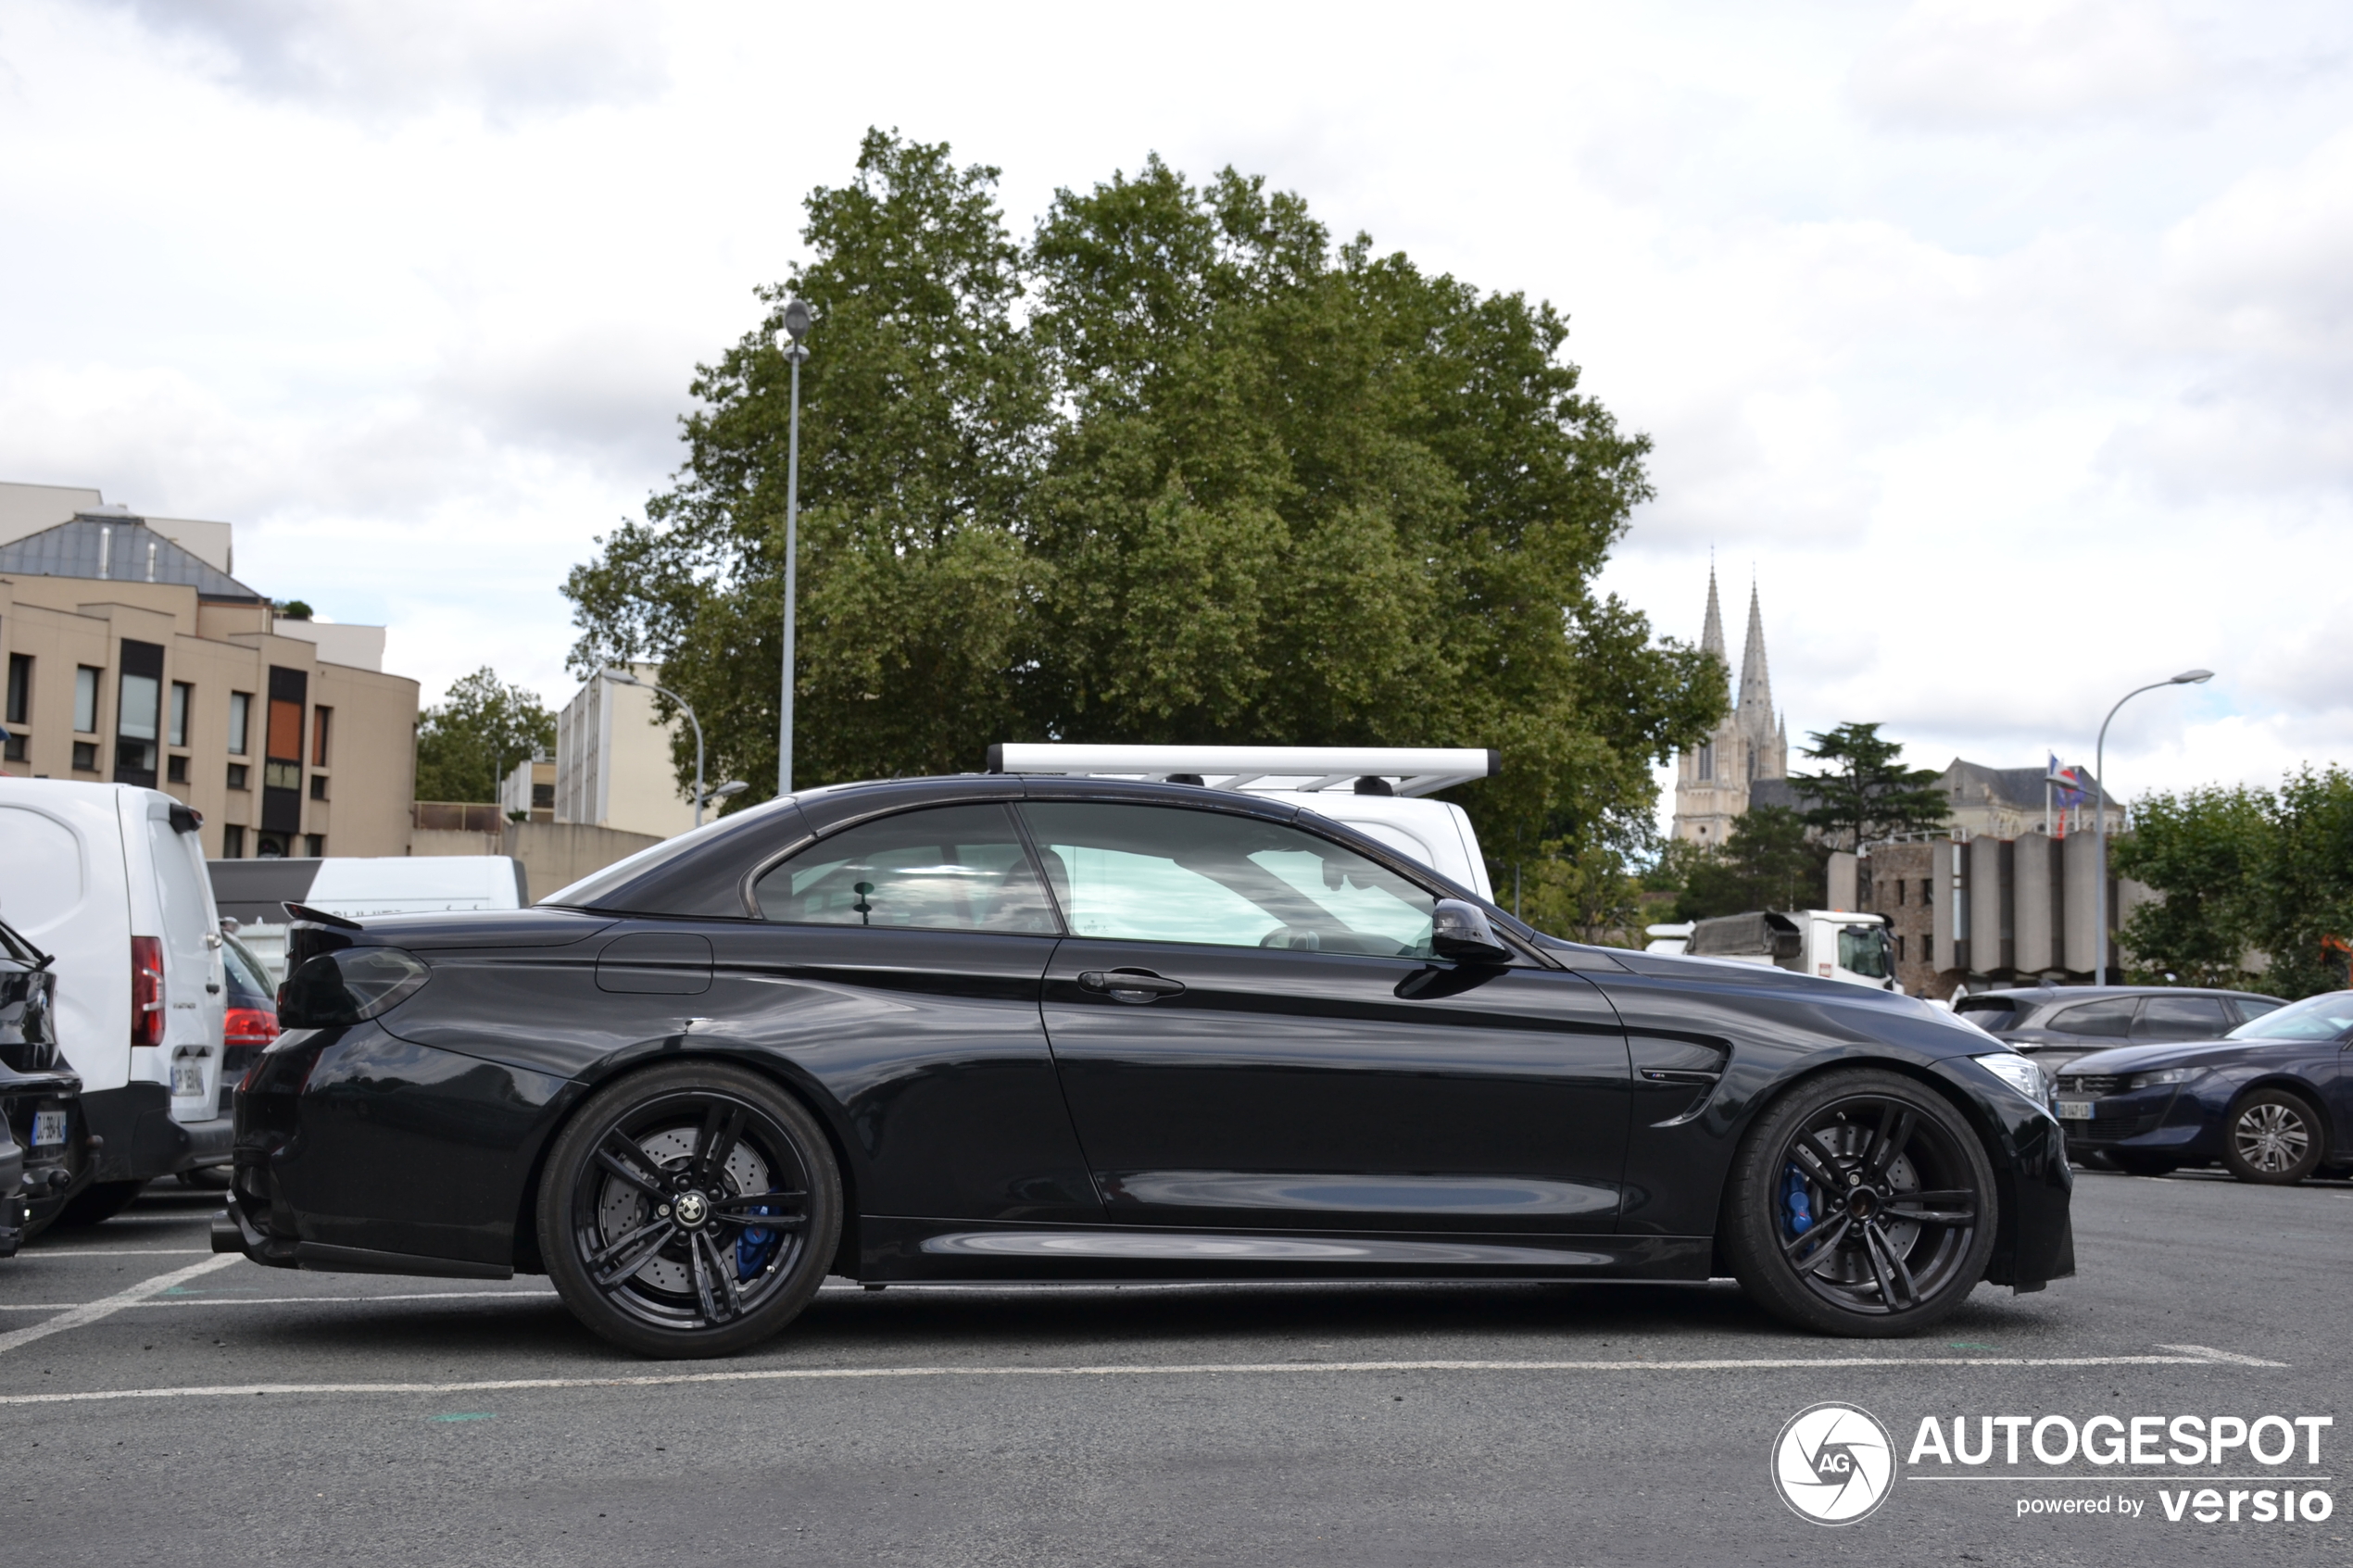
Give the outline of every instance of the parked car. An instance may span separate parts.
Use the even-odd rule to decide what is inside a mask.
[[[59,1223],[94,1223],[127,1205],[147,1180],[221,1160],[230,1146],[232,1122],[218,1110],[225,1010],[218,923],[196,834],[202,818],[167,793],[129,785],[0,777],[0,917],[53,957],[57,986],[55,1028],[65,1060],[80,1080],[90,1156]]]
[[[2045,986],[1991,989],[1957,998],[1953,1010],[2032,1058],[2050,1079],[2079,1056],[2125,1044],[2219,1039],[2241,1024],[2284,1005],[2283,998],[2246,992],[2166,986]]]
[[[233,1114],[235,1088],[260,1053],[278,1036],[275,989],[259,958],[233,932],[239,922],[225,915],[221,922],[225,998],[223,1062],[220,1077],[219,1110],[223,1117]],[[227,1188],[230,1179],[230,1161],[226,1160],[180,1173],[180,1182],[188,1186]]]
[[[2346,1053],[2353,1045],[2353,990],[2286,1003],[2233,1029],[2223,1040],[2127,1047],[2079,1056],[2059,1073],[2055,1105],[2074,1158],[2104,1153],[2122,1170],[2140,1174],[2162,1174],[2182,1166],[2220,1162],[2242,1182],[2294,1184],[2322,1169],[2353,1167],[2353,1075]]]
[[[65,1203],[84,1155],[78,1107],[80,1082],[61,1062],[54,1030],[54,976],[50,957],[0,922],[0,1257],[10,1256],[54,1221]]]
[[[235,1186],[212,1244],[269,1266],[486,1278],[545,1271],[584,1323],[635,1352],[668,1357],[730,1354],[782,1329],[830,1273],[887,1281],[1363,1278],[1702,1280],[1730,1271],[1766,1309],[1810,1331],[1865,1336],[1917,1333],[1946,1316],[1983,1280],[2029,1291],[2073,1272],[2068,1162],[2031,1061],[1919,999],[1780,970],[1588,947],[1546,937],[1387,843],[1284,799],[1170,783],[975,775],[833,786],[767,803],[666,841],[522,910],[357,920],[296,909],[277,1040],[236,1098]]]

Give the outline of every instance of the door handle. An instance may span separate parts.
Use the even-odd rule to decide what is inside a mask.
[[[1132,1004],[1145,1004],[1159,997],[1179,995],[1187,989],[1183,983],[1143,971],[1123,969],[1107,972],[1092,971],[1081,972],[1077,978],[1082,988],[1108,994],[1113,999]]]

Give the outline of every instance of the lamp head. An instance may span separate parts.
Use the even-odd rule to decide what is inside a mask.
[[[808,332],[812,322],[812,312],[803,300],[794,299],[787,304],[783,314],[784,330],[797,345]]]
[[[633,674],[624,671],[607,669],[599,672],[601,678],[618,684],[635,686],[643,684]]]
[[[2205,684],[2214,678],[2214,672],[2208,670],[2195,669],[2178,674],[2171,679],[2171,684]]]
[[[721,784],[711,791],[709,798],[715,799],[730,797],[745,793],[750,786],[744,781],[736,780]]]

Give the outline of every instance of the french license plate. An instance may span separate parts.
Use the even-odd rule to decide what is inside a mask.
[[[172,1092],[175,1097],[198,1096],[204,1092],[203,1066],[200,1059],[181,1059],[175,1060],[172,1067]]]
[[[35,1111],[32,1121],[31,1146],[36,1148],[65,1144],[67,1139],[68,1115],[64,1110]]]
[[[2090,1100],[2062,1099],[2057,1102],[2057,1114],[2059,1119],[2072,1121],[2089,1121],[2093,1119],[2095,1102]]]

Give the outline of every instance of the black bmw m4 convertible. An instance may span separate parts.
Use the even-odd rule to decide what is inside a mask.
[[[1770,969],[1579,946],[1547,937],[1378,842],[1287,802],[1173,784],[977,774],[829,787],[745,810],[645,851],[522,911],[346,921],[296,909],[277,1038],[237,1092],[234,1191],[213,1244],[271,1266],[485,1278],[544,1271],[582,1322],[617,1344],[658,1357],[724,1355],[777,1333],[832,1273],[868,1282],[1354,1279],[1738,1280],[1764,1309],[1806,1330],[1903,1336],[1939,1322],[1982,1280],[2028,1291],[2073,1272],[2069,1168],[2034,1067],[1987,1035],[1917,999]]]

